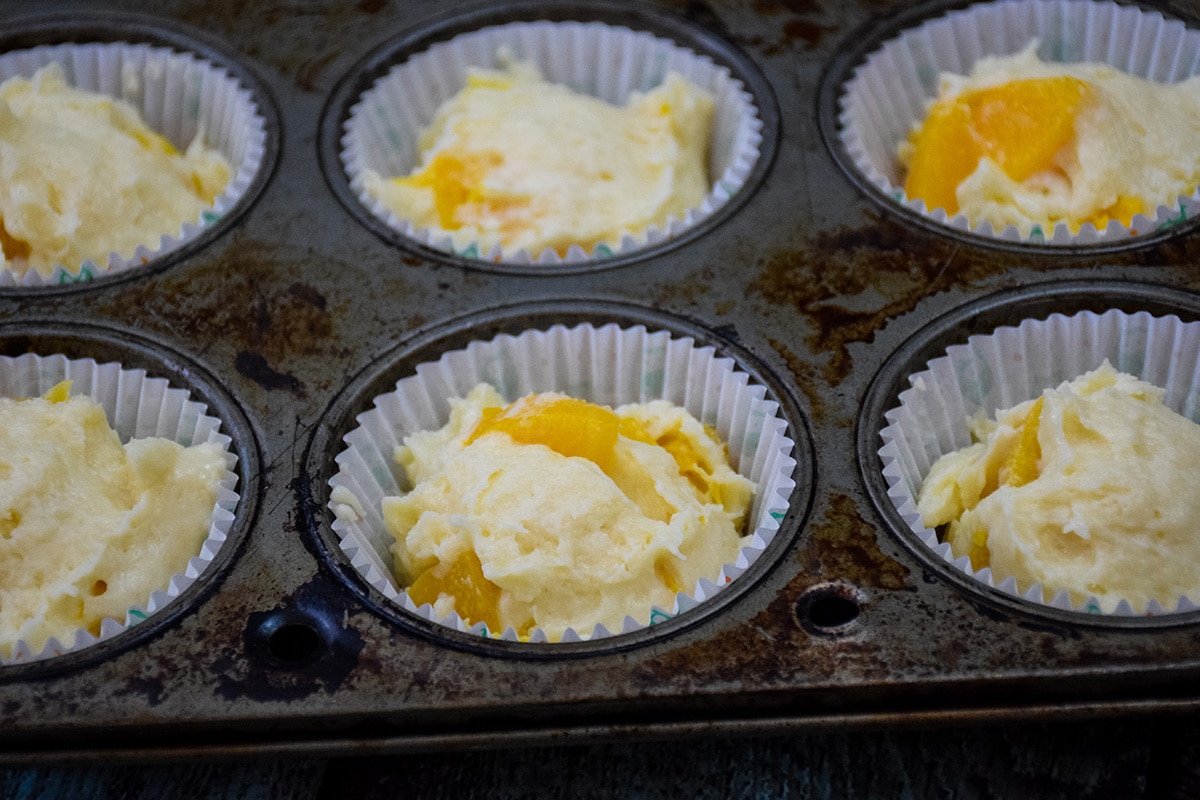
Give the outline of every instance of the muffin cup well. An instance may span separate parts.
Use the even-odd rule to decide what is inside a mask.
[[[741,190],[759,158],[763,124],[753,98],[731,71],[706,56],[649,33],[599,22],[555,22],[542,20],[485,27],[436,44],[391,69],[357,100],[345,122],[339,157],[352,191],[375,218],[419,244],[474,260],[551,267],[613,257],[665,242],[713,215]],[[624,104],[632,92],[653,89],[671,69],[714,96],[715,106],[709,153],[709,191],[703,202],[680,219],[671,217],[665,225],[629,232],[618,241],[597,243],[592,249],[572,244],[563,257],[550,248],[536,254],[524,249],[509,253],[498,245],[487,248],[442,229],[418,229],[389,210],[365,186],[364,171],[370,169],[385,178],[408,175],[420,164],[419,134],[430,125],[439,106],[464,88],[471,67],[494,68],[501,52],[534,64],[547,80],[615,104]]]
[[[118,42],[50,45],[0,54],[0,81],[18,76],[29,77],[49,63],[62,64],[68,84],[79,89],[101,93],[130,103],[138,110],[148,127],[167,138],[181,153],[198,134],[208,146],[222,153],[231,166],[230,181],[210,206],[195,220],[181,220],[178,230],[163,231],[158,239],[144,243],[131,253],[110,252],[102,264],[89,260],[77,265],[58,265],[48,277],[31,268],[22,275],[10,270],[0,270],[0,286],[34,287],[82,281],[138,267],[175,250],[193,240],[234,208],[247,192],[264,166],[267,144],[266,122],[256,99],[235,75],[200,56],[166,47]]]
[[[1037,55],[1047,62],[1100,62],[1156,83],[1174,83],[1194,75],[1200,60],[1200,32],[1155,11],[1092,0],[1006,0],[980,3],[926,21],[900,32],[871,52],[845,83],[837,103],[838,136],[849,160],[848,168],[856,171],[883,198],[931,222],[987,238],[1032,245],[1065,246],[1117,243],[1154,234],[1185,222],[1200,213],[1200,188],[1180,197],[1172,205],[1160,205],[1152,214],[1135,216],[1129,228],[1114,220],[1101,230],[1086,222],[1074,235],[1062,221],[1048,231],[1037,225],[1026,236],[1013,224],[998,230],[987,220],[972,226],[964,214],[949,217],[944,209],[928,209],[922,199],[906,198],[897,150],[937,94],[940,73],[967,74],[982,57],[1015,54],[1037,39]]]
[[[372,409],[357,416],[358,426],[343,438],[346,447],[336,456],[337,472],[329,481],[333,528],[344,554],[365,581],[395,605],[437,625],[482,636],[489,635],[482,624],[468,625],[454,613],[439,618],[428,604],[418,608],[394,579],[389,547],[393,541],[384,524],[380,509],[383,496],[402,494],[402,470],[393,459],[394,450],[408,433],[439,428],[449,419],[449,398],[462,397],[479,382],[490,382],[509,401],[534,391],[558,391],[605,406],[663,398],[683,407],[703,422],[714,425],[728,447],[731,465],[757,486],[747,522],[749,541],[720,573],[677,595],[673,608],[646,608],[638,620],[627,616],[618,631],[599,624],[587,631],[568,629],[558,642],[594,640],[634,631],[689,611],[741,576],[762,554],[778,532],[795,485],[793,443],[777,402],[765,398],[767,390],[710,347],[697,346],[693,339],[635,326],[581,324],[570,328],[561,325],[475,342],[417,367],[416,374],[399,380],[394,391],[375,397]],[[529,641],[548,642],[545,632],[535,628]],[[518,637],[510,628],[497,637],[514,642]]]
[[[44,356],[28,354],[17,357],[0,357],[0,396],[15,398],[38,397],[64,379],[72,380],[72,395],[87,395],[103,407],[109,422],[124,443],[136,438],[165,437],[185,446],[209,442],[218,443],[225,451],[225,472],[219,483],[214,509],[206,523],[207,535],[198,552],[189,560],[183,570],[171,576],[164,586],[130,609],[123,620],[112,618],[103,620],[98,638],[82,628],[65,642],[53,638],[37,651],[24,642],[15,643],[10,657],[0,664],[22,664],[76,652],[115,636],[156,614],[192,585],[211,564],[227,540],[240,497],[237,491],[236,457],[230,437],[221,432],[221,421],[207,413],[206,405],[192,400],[187,390],[171,387],[166,379],[148,377],[143,369],[129,370],[116,363],[98,363],[91,359],[70,359],[61,355]]]
[[[932,464],[941,456],[971,444],[966,419],[980,412],[990,415],[1040,395],[1042,391],[1097,368],[1106,358],[1115,368],[1165,389],[1165,405],[1194,421],[1200,420],[1200,322],[1182,322],[1178,317],[1112,309],[1101,313],[1082,311],[1072,315],[1053,314],[1045,319],[1028,319],[1013,327],[1000,327],[990,334],[970,337],[966,344],[952,346],[908,379],[911,387],[899,393],[899,405],[887,412],[878,453],[889,498],[913,536],[932,553],[976,581],[1032,603],[1066,611],[1129,617],[1177,614],[1197,610],[1200,597],[1174,597],[1151,601],[1145,609],[1136,609],[1124,599],[1108,610],[1093,596],[1074,604],[1067,589],[1052,590],[1037,584],[1022,586],[1011,576],[993,574],[989,567],[975,572],[966,556],[955,558],[949,544],[939,541],[936,531],[925,527],[916,509],[916,496]]]

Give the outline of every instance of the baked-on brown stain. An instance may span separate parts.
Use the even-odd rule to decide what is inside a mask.
[[[801,359],[785,343],[767,336],[767,342],[783,359],[794,380],[795,385],[804,393],[809,402],[811,415],[814,421],[828,421],[830,407],[824,395],[819,388],[822,382],[817,366]],[[849,425],[854,422],[851,414],[843,413],[839,423]],[[842,409],[847,412],[853,409]]]
[[[789,39],[803,41],[805,45],[811,48],[819,45],[824,35],[832,29],[802,20],[792,20],[784,25],[784,33]]]
[[[282,373],[272,368],[261,354],[247,351],[240,351],[237,355],[235,361],[235,367],[239,374],[251,380],[263,388],[269,390],[287,390],[299,396],[305,396],[303,384],[294,375]]]
[[[227,249],[225,253],[200,267],[164,272],[159,280],[133,283],[114,299],[119,306],[153,309],[153,314],[144,317],[142,327],[150,328],[157,323],[167,330],[181,332],[194,342],[223,342],[235,349],[259,353],[266,361],[274,365],[303,357],[339,357],[347,355],[338,345],[333,321],[339,315],[326,296],[308,284],[287,278],[304,272],[300,263],[291,263],[279,249],[244,240]]]
[[[183,22],[221,36],[234,44],[239,51],[248,57],[275,66],[282,74],[292,76],[297,87],[304,91],[314,91],[317,78],[324,66],[340,54],[353,51],[364,35],[374,32],[375,16],[387,6],[386,0],[362,0],[357,3],[300,3],[283,0],[276,2],[247,2],[243,0],[199,0],[175,10],[174,15]]]
[[[845,495],[835,494],[830,497],[830,504],[823,518],[810,525],[809,530],[814,546],[806,549],[809,559],[806,571],[827,579],[841,579],[856,585],[891,590],[907,589],[915,592],[917,587],[907,584],[910,570],[881,551],[876,541],[875,528],[860,516],[853,499]]]
[[[716,277],[712,268],[706,267],[692,275],[688,276],[677,282],[668,283],[659,287],[654,299],[658,306],[667,306],[674,300],[682,300],[694,305],[698,298],[708,293],[715,281]]]
[[[822,9],[821,4],[815,0],[753,0],[751,6],[758,15],[775,15],[783,13],[790,13],[800,15],[821,13]]]
[[[994,288],[1016,283],[1003,275],[1019,263],[1012,254],[985,252],[948,240],[918,233],[884,218],[871,226],[854,229],[844,228],[817,234],[808,247],[766,257],[758,277],[750,283],[749,290],[776,304],[788,304],[811,323],[813,329],[804,342],[812,352],[829,354],[823,377],[830,386],[840,385],[853,367],[848,345],[855,342],[869,342],[889,319],[912,310],[923,299],[955,287],[967,287],[997,275],[1002,279]]]

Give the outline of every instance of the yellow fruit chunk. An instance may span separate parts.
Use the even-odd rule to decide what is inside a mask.
[[[541,394],[522,398],[497,413],[485,415],[467,440],[467,445],[484,434],[494,431],[506,433],[516,442],[524,444],[543,444],[563,456],[585,458],[604,468],[611,463],[621,421],[610,409],[578,399]]]
[[[28,258],[31,253],[31,247],[28,242],[14,237],[8,232],[4,225],[3,219],[0,217],[0,248],[7,260],[22,259]]]
[[[51,403],[58,403],[66,401],[69,397],[70,390],[73,384],[72,380],[66,379],[58,383],[50,389],[44,395],[44,399]]]
[[[1040,423],[1040,417],[1044,404],[1044,397],[1039,397],[1030,410],[1023,423],[1017,442],[1007,458],[1001,470],[1005,484],[1014,487],[1022,487],[1039,476],[1038,464],[1041,456],[1038,434]]]
[[[984,527],[979,527],[971,532],[968,554],[973,569],[977,571],[990,565],[990,551],[988,547],[988,530]]]
[[[454,610],[470,624],[483,623],[492,631],[501,631],[502,627],[499,617],[499,603],[502,590],[483,575],[481,562],[473,551],[465,551],[447,567],[437,564],[419,575],[406,592],[416,605],[434,604],[442,593],[454,597]]]
[[[1137,198],[1122,196],[1118,196],[1117,200],[1110,206],[1089,216],[1085,221],[1091,221],[1098,230],[1103,230],[1107,225],[1110,219],[1114,219],[1127,227],[1131,227],[1134,214],[1145,212],[1145,205],[1143,201]]]
[[[491,89],[495,90],[506,91],[513,88],[514,84],[514,80],[509,76],[500,74],[484,74],[472,72],[467,76],[467,87],[471,89]]]
[[[655,574],[668,590],[675,594],[683,591],[676,569],[664,556],[656,560],[654,567]]]
[[[631,417],[626,417],[620,419],[619,431],[620,435],[632,440],[648,444],[657,444],[656,440],[649,434],[642,422],[635,418]]]
[[[132,130],[131,134],[142,147],[148,150],[160,152],[172,156],[179,155],[177,150],[168,139],[152,131],[144,130]]]
[[[720,497],[714,497],[716,486],[710,483],[708,479],[712,471],[712,467],[693,446],[692,441],[677,430],[673,430],[658,438],[657,443],[673,456],[681,474],[693,485],[702,497],[708,497],[716,502],[720,502]]]
[[[458,217],[458,210],[464,205],[482,203],[486,198],[483,183],[489,171],[503,163],[504,157],[500,152],[491,151],[466,153],[459,156],[445,151],[437,153],[425,169],[409,177],[393,179],[400,185],[432,189],[440,226],[447,230],[456,230],[462,226],[462,222]]]
[[[1084,81],[1068,76],[1022,79],[967,93],[935,104],[922,126],[911,137],[914,150],[904,188],[909,197],[924,199],[928,208],[943,208],[952,215],[958,211],[957,186],[976,169],[982,156],[991,159],[1014,181],[1020,182],[1039,172],[1052,168],[1055,155],[1074,138],[1076,117],[1086,101],[1089,87]]]

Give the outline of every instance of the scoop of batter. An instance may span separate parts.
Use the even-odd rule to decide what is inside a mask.
[[[1163,405],[1163,390],[1113,369],[1106,361],[1100,368],[997,415],[997,421],[971,420],[975,445],[943,456],[933,465],[920,490],[917,507],[927,527],[947,526],[945,536],[956,556],[969,555],[975,570],[990,566],[997,581],[1013,575],[1023,588],[1039,581],[1050,595],[1067,588],[1076,604],[1094,594],[1104,611],[1112,611],[1122,598],[1141,611],[1152,598],[1171,608],[1182,594],[1200,598],[1200,494],[1194,490],[1200,463],[1200,426]]]

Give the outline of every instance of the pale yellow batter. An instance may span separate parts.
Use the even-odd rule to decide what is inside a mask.
[[[618,107],[543,80],[531,65],[516,62],[503,71],[473,70],[466,87],[440,108],[432,125],[421,137],[421,163],[410,176],[385,178],[369,170],[364,173],[366,188],[396,214],[419,228],[450,232],[459,250],[477,242],[482,253],[497,244],[508,252],[526,248],[535,259],[546,247],[562,255],[574,243],[590,251],[597,243],[617,244],[625,233],[636,234],[700,205],[708,192],[707,159],[713,109],[712,97],[672,72],[654,91],[633,95],[626,106]]]
[[[206,148],[198,135],[182,155],[164,138],[147,127],[135,109],[126,102],[67,86],[60,65],[50,64],[29,79],[11,78],[0,85],[0,266],[22,276],[30,269],[48,277],[58,264],[76,273],[86,259],[103,268],[111,251],[129,259],[140,244],[156,250],[163,235],[178,236],[184,223],[196,223],[229,181],[230,167],[219,152]]]
[[[1106,361],[1100,368],[997,415],[995,422],[980,418],[970,421],[976,445],[943,456],[933,465],[920,490],[917,506],[926,527],[948,526],[945,536],[956,556],[969,555],[975,570],[989,565],[997,582],[1013,575],[1023,589],[1039,581],[1050,595],[1067,588],[1076,604],[1093,594],[1107,612],[1125,598],[1140,612],[1152,598],[1171,609],[1181,595],[1200,599],[1200,496],[1195,487],[1200,468],[1200,426],[1162,405],[1163,390],[1113,369]]]
[[[164,438],[145,438],[122,445],[100,406],[83,395],[66,399],[67,385],[61,384],[44,397],[19,400],[0,398],[0,654],[7,658],[17,640],[25,640],[37,653],[51,636],[70,646],[81,627],[98,636],[102,619],[111,618],[123,623],[130,608],[144,606],[152,592],[165,588],[172,574],[185,571],[189,559],[199,554],[216,501],[217,486],[226,469],[222,447],[214,443],[186,447]]]

